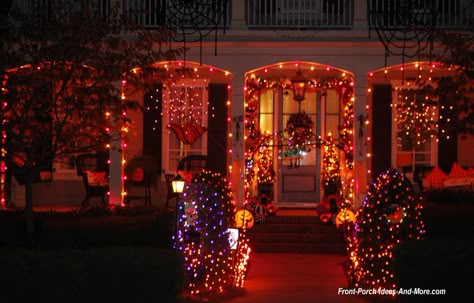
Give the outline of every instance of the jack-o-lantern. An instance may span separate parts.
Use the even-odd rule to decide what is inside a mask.
[[[248,229],[252,228],[254,224],[254,220],[253,216],[251,212],[245,209],[240,209],[242,210],[237,211],[235,215],[235,224],[237,228],[244,228]]]
[[[337,215],[335,219],[336,226],[339,227],[344,224],[351,223],[355,222],[356,218],[355,213],[348,209],[343,209],[345,210],[341,210]]]
[[[137,167],[134,171],[132,175],[132,180],[138,182],[143,181],[144,177],[144,171],[141,167]]]

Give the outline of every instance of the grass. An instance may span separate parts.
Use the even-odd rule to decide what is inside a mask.
[[[0,299],[9,299],[15,302],[91,302],[123,302],[210,303],[225,302],[232,298],[243,295],[244,289],[229,288],[223,293],[207,293],[191,297],[186,296],[184,292],[184,271],[181,258],[172,247],[172,240],[174,214],[165,208],[142,206],[128,206],[124,208],[91,207],[67,212],[44,211],[35,213],[35,246],[31,249],[26,245],[25,222],[23,210],[8,210],[0,211],[0,229],[2,233],[0,240],[0,268],[9,275],[0,275],[0,284],[2,288]]]
[[[446,289],[446,295],[434,296],[422,296],[418,295],[404,296],[399,296],[399,302],[454,302],[469,295],[469,290],[473,282],[472,275],[474,264],[472,258],[474,254],[474,247],[472,243],[474,239],[474,225],[472,221],[474,217],[474,204],[472,200],[454,201],[442,201],[437,200],[426,202],[424,210],[424,218],[426,229],[425,239],[420,241],[408,241],[399,245],[395,251],[395,271],[398,286],[407,289],[416,287],[426,289]]]
[[[16,302],[104,302],[181,302],[184,277],[181,258],[171,247],[172,223],[173,214],[165,209],[150,207],[130,207],[118,209],[97,207],[62,213],[50,212],[35,212],[35,242],[33,247],[26,245],[25,220],[23,211],[17,210],[0,211],[0,229],[2,233],[0,240],[0,267],[3,273],[0,277],[2,288],[0,299],[10,299]]]

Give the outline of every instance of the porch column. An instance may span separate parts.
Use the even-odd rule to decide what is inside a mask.
[[[243,72],[232,73],[232,165],[231,186],[237,208],[244,206],[245,196],[244,190],[245,168],[245,149],[244,145],[245,127],[244,102],[244,85],[245,81]]]
[[[354,110],[355,117],[354,126],[354,161],[355,191],[354,207],[357,208],[361,207],[367,191],[367,187],[368,183],[367,178],[367,150],[366,146],[367,140],[367,127],[365,124],[367,117],[367,107],[366,109],[367,101],[367,87],[368,83],[366,74],[358,72],[354,76],[354,95],[355,99]]]
[[[120,132],[122,130],[118,130],[114,129],[110,135],[109,160],[109,205],[119,206],[124,205],[124,179],[123,181],[124,173],[124,152],[123,154],[124,146],[124,141]],[[113,84],[121,88],[122,94],[121,99],[123,100],[125,99],[124,92],[124,86],[127,82],[121,82]]]
[[[124,188],[123,177],[124,173],[123,166],[123,141],[119,134],[114,134],[111,139],[109,153],[109,204],[112,205],[119,206],[123,205],[123,196]]]

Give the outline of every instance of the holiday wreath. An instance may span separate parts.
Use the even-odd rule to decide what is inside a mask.
[[[303,111],[291,115],[287,121],[286,127],[286,131],[288,134],[288,146],[291,148],[295,148],[301,150],[309,151],[310,150],[309,146],[313,137],[313,122],[310,116]]]

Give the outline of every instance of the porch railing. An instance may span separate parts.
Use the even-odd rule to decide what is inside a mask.
[[[310,29],[315,28],[322,29],[326,28],[343,29],[351,28],[353,20],[353,0],[246,0],[246,21],[249,29],[266,29],[270,28],[291,29]]]
[[[473,27],[474,15],[474,1],[470,0],[413,0],[409,1],[403,0],[367,0],[370,29],[371,28],[380,27],[395,29],[410,26],[431,26],[437,29],[469,29]]]
[[[151,28],[169,23],[170,18],[177,18],[184,22],[179,25],[183,27],[195,28],[197,24],[208,24],[216,10],[212,5],[225,5],[225,14],[218,20],[217,28],[223,28],[232,29],[232,7],[245,9],[246,24],[249,30],[281,29],[294,30],[317,29],[335,29],[350,30],[353,24],[354,14],[354,0],[251,0],[203,1],[201,5],[196,1],[148,0],[96,0],[96,8],[93,13],[106,18],[118,3],[120,13],[130,18],[140,25]],[[420,24],[432,24],[439,29],[445,29],[468,30],[472,28],[474,17],[474,0],[369,0],[362,5],[367,5],[367,20],[371,29],[376,27],[393,28],[415,24],[405,24],[409,22],[416,22]],[[80,7],[81,1],[71,0],[13,0],[13,6],[27,13],[40,14],[49,19],[52,6],[67,3]],[[199,16],[189,14],[194,10],[202,10]]]
[[[212,26],[220,29],[229,27],[231,20],[231,7],[232,0],[210,1],[203,1],[202,3],[190,1],[189,3],[184,3],[187,1],[157,0],[121,0],[121,5],[122,13],[133,20],[138,24],[150,28],[156,27],[163,24],[167,24],[171,26],[178,24],[182,28],[186,28],[199,30]],[[101,0],[104,1],[111,1],[109,0]]]

